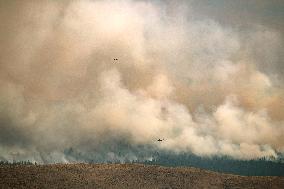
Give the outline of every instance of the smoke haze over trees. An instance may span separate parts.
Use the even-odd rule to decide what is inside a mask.
[[[92,0],[62,1],[40,1],[0,0],[0,160],[18,161],[29,160],[43,163],[75,161],[79,157],[65,152],[71,148],[79,152],[81,161],[93,159],[97,161],[106,161],[116,158],[124,160],[151,159],[154,152],[165,150],[177,153],[192,153],[201,157],[222,156],[245,160],[264,157],[279,158],[284,154],[284,113],[283,22],[283,2],[275,0],[271,1],[211,1],[206,0],[200,1],[96,1]],[[166,138],[161,142],[156,141],[160,138]]]

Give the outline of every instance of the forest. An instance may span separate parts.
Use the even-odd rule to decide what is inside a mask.
[[[283,158],[280,158],[273,160],[265,157],[257,159],[247,160],[232,159],[231,157],[225,156],[203,157],[198,156],[190,153],[177,154],[165,153],[157,153],[154,159],[150,161],[143,161],[143,163],[147,164],[167,166],[177,167],[184,166],[188,166],[193,167],[215,171],[225,173],[229,173],[247,176],[284,176],[284,163]]]
[[[227,173],[240,175],[247,176],[284,176],[284,159],[281,157],[275,159],[263,157],[263,158],[247,160],[238,159],[234,159],[228,156],[220,156],[204,157],[198,156],[192,153],[181,153],[177,154],[168,152],[156,152],[152,154],[152,159],[148,160],[142,156],[136,160],[130,160],[126,158],[125,159],[117,158],[110,160],[109,159],[104,161],[103,159],[98,160],[97,158],[93,159],[84,160],[80,158],[80,153],[75,155],[75,151],[71,148],[73,155],[78,157],[70,163],[81,163],[98,164],[105,163],[112,164],[114,163],[119,164],[123,164],[127,163],[130,164],[135,163],[151,165],[159,165],[169,167],[192,167],[204,169],[223,173]],[[0,161],[0,165],[37,165],[43,163],[28,161]],[[70,156],[70,149],[68,153]]]

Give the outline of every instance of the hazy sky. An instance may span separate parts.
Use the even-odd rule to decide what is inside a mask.
[[[153,151],[165,150],[176,153],[189,152],[202,156],[226,155],[239,159],[247,159],[268,156],[278,157],[284,154],[284,71],[283,62],[284,2],[280,0],[230,0],[154,1],[103,1],[81,0],[48,1],[0,0],[0,160],[28,160],[42,162],[63,162],[94,159],[98,160],[150,158]],[[164,142],[157,142],[157,138],[165,138]]]

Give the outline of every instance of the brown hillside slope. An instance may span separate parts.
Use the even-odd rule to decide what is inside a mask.
[[[284,177],[248,177],[217,173],[209,171],[193,168],[173,168],[135,164],[55,164],[51,165],[0,165],[0,188],[85,188],[169,188],[184,188],[197,189],[208,188],[212,189],[217,188],[231,189],[244,188],[274,189],[279,188],[284,189]]]

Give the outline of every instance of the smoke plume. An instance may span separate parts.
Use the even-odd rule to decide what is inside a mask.
[[[47,163],[97,159],[98,160],[151,158],[151,152],[165,150],[177,153],[189,152],[202,156],[225,155],[240,159],[247,159],[263,157],[276,157],[284,152],[284,93],[283,88],[283,28],[278,28],[262,22],[251,15],[247,15],[249,24],[242,22],[232,15],[226,20],[218,20],[218,15],[214,17],[202,12],[201,7],[199,12],[195,1],[173,3],[166,1],[95,1],[87,0],[65,1],[3,1],[0,5],[0,160],[29,160]],[[160,138],[165,138],[161,143],[156,141]]]

